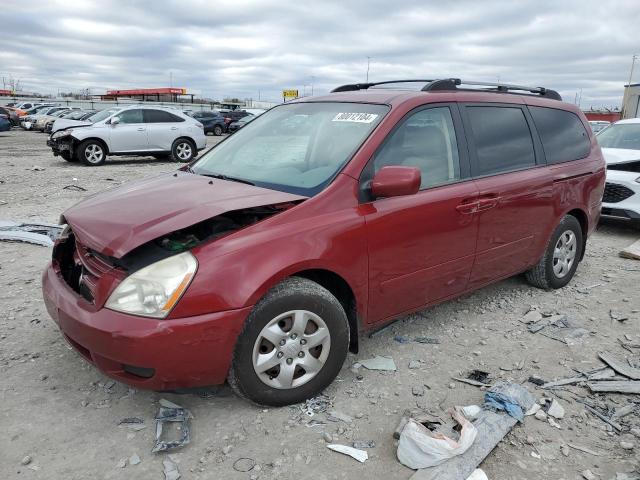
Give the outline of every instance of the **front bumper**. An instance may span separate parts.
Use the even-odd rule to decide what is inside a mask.
[[[605,188],[605,196],[602,203],[602,216],[635,221],[640,221],[640,184],[634,180],[640,177],[640,173],[611,170],[607,171],[607,185]]]
[[[112,378],[138,388],[164,390],[219,384],[225,382],[236,340],[252,307],[185,318],[159,320],[124,314],[103,308],[97,309],[70,288],[49,263],[43,274],[43,295],[46,308],[72,347],[86,359]]]
[[[61,139],[53,140],[49,137],[46,143],[52,150],[54,155],[56,156],[63,152],[70,152],[72,155],[72,144],[68,137],[62,137]]]

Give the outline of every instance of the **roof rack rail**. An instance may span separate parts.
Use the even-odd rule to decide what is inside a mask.
[[[332,93],[361,90],[379,85],[401,83],[426,83],[421,89],[421,91],[441,91],[464,90],[504,93],[526,92],[525,95],[538,95],[542,97],[561,101],[563,99],[557,91],[543,87],[535,87],[507,84],[488,82],[465,81],[458,78],[450,78],[446,79],[424,80],[399,80],[367,83],[351,84],[343,85],[332,90]],[[473,87],[489,87],[480,89],[468,88],[458,88],[467,85]]]

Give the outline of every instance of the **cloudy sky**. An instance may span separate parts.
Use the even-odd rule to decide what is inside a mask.
[[[321,94],[340,84],[365,80],[368,56],[370,60],[369,78],[373,81],[400,78],[460,77],[466,79],[547,86],[559,90],[565,99],[572,102],[582,92],[581,107],[620,105],[622,86],[628,79],[632,55],[640,52],[639,26],[640,2],[636,0],[616,1],[545,1],[541,0],[497,1],[459,0],[455,2],[370,0],[366,1],[242,0],[61,1],[1,0],[0,17],[3,33],[0,54],[0,76],[19,79],[25,90],[51,93],[89,88],[95,94],[107,89],[167,86],[171,83],[213,98],[232,97],[277,100],[283,88],[297,88],[301,92]],[[640,83],[640,63],[633,78]]]

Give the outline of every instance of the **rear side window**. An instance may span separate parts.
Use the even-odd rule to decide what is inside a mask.
[[[550,108],[529,106],[529,108],[543,145],[547,163],[552,164],[581,159],[587,156],[590,152],[590,140],[587,132],[578,116],[571,112]]]
[[[480,176],[500,173],[535,166],[535,152],[530,130],[523,112],[520,108],[488,106],[474,106],[466,108],[476,147],[478,165],[476,175]]]
[[[145,109],[144,111],[145,123],[166,123],[183,122],[184,119],[167,111],[159,110]]]

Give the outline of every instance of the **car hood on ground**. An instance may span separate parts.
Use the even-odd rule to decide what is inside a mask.
[[[603,155],[607,164],[621,164],[633,162],[640,160],[640,150],[629,149],[609,148],[602,148]]]
[[[87,198],[64,212],[63,221],[69,224],[80,242],[94,250],[113,257],[120,258],[135,248],[159,237],[231,211],[247,208],[264,206],[301,200],[306,197],[230,181],[221,180],[183,172],[177,172],[128,183],[123,186]]]

